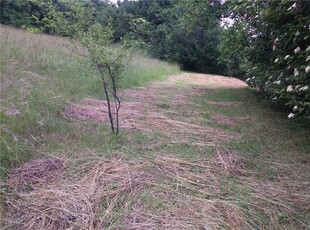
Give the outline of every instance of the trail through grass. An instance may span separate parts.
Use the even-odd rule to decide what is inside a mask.
[[[134,62],[131,77],[122,91],[125,100],[121,109],[121,132],[119,136],[111,135],[106,118],[105,102],[101,100],[100,88],[89,76],[93,70],[64,49],[58,48],[65,60],[61,66],[54,64],[50,71],[46,66],[41,69],[36,65],[25,70],[39,75],[42,80],[31,81],[16,88],[16,84],[9,84],[3,93],[1,126],[2,148],[6,150],[9,157],[3,166],[5,171],[9,170],[9,175],[1,184],[3,211],[0,224],[8,229],[210,229],[308,229],[310,222],[310,154],[310,129],[308,120],[288,120],[285,114],[275,111],[270,104],[255,99],[254,92],[246,87],[244,83],[236,79],[219,76],[189,73],[175,74],[165,80],[161,76],[177,72],[176,67],[147,58]],[[16,83],[27,75],[20,74],[20,69],[27,65],[15,56],[14,62],[22,64],[14,65],[13,71],[4,71],[2,79]],[[75,66],[79,69],[70,77],[70,68]],[[156,75],[161,82],[150,83]],[[21,114],[7,115],[8,111],[17,111]],[[2,61],[3,66],[10,67],[9,61]],[[25,92],[27,96],[23,100],[19,100]],[[28,102],[25,109],[22,102]],[[6,28],[13,33],[17,31]],[[15,166],[9,169],[8,164]]]

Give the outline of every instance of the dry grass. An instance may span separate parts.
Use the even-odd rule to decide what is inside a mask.
[[[194,137],[198,140],[197,145],[203,146],[207,140],[209,145],[212,141],[214,143],[220,140],[230,140],[237,137],[219,130],[209,127],[204,127],[188,121],[184,121],[173,119],[171,119],[159,112],[155,112],[156,108],[153,108],[139,102],[123,102],[120,112],[120,128],[145,132],[146,133],[151,133],[155,131],[160,132],[170,139],[175,144],[177,139],[182,144],[187,143],[187,137]],[[109,123],[108,119],[106,102],[92,99],[85,99],[78,104],[71,104],[67,109],[64,115],[70,118],[75,118],[85,120],[94,120],[100,122]],[[194,114],[189,111],[188,115],[192,116]],[[183,136],[181,140],[179,139],[180,135]]]
[[[13,170],[10,175],[10,187],[17,191],[26,189],[33,186],[37,184],[48,183],[54,180],[56,180],[63,170],[64,166],[64,159],[54,158],[50,158],[52,159],[46,158],[48,159],[42,159],[31,161],[25,164],[21,167]]]
[[[135,166],[121,160],[116,160],[106,161],[102,160],[89,162],[83,160],[75,162],[71,160],[66,160],[65,164],[71,166],[66,168],[61,177],[56,180],[45,180],[48,174],[53,174],[48,164],[42,164],[39,168],[32,168],[31,164],[23,165],[22,171],[30,170],[34,174],[36,169],[38,174],[42,174],[42,169],[46,169],[45,176],[41,177],[43,181],[39,181],[38,177],[27,177],[29,184],[23,189],[15,189],[21,187],[23,183],[16,185],[16,181],[20,182],[23,180],[16,180],[17,175],[15,173],[8,181],[8,186],[10,191],[6,197],[5,201],[8,212],[6,213],[5,226],[10,229],[103,229],[115,220],[118,211],[122,211],[127,209],[130,202],[145,182],[144,176],[139,170],[142,166],[139,165]],[[23,173],[20,178],[24,178]]]
[[[212,120],[213,120],[217,123],[227,125],[235,125],[236,123],[236,122],[233,118],[222,115],[215,114],[211,116]]]
[[[213,89],[222,88],[220,89],[227,88],[242,88],[247,87],[246,83],[240,80],[235,78],[227,77],[216,75],[201,74],[197,74],[187,73],[188,74],[177,75],[170,77],[168,82],[166,83],[174,84],[178,82],[184,82],[187,84],[202,86]]]
[[[100,159],[82,159],[76,160],[68,159],[58,164],[62,167],[56,180],[46,180],[49,174],[54,174],[56,170],[51,170],[51,159],[44,162],[30,162],[14,172],[7,183],[10,191],[5,198],[7,210],[3,225],[8,229],[104,229],[109,227],[115,229],[261,229],[265,227],[269,229],[282,229],[280,214],[285,213],[287,222],[285,226],[289,229],[295,226],[306,227],[307,223],[298,218],[298,213],[306,212],[310,208],[309,182],[303,181],[291,181],[283,179],[273,183],[266,183],[255,178],[255,173],[245,169],[245,165],[250,159],[243,158],[229,151],[223,149],[218,151],[217,155],[210,159],[191,161],[173,156],[167,156],[158,155],[153,159],[147,158],[137,161],[128,161],[121,159],[104,160]],[[237,186],[248,191],[243,197],[238,198],[230,197],[222,183],[233,177],[238,178]],[[251,218],[261,212],[267,213],[266,220],[259,221]],[[27,187],[23,187],[26,178],[29,183]],[[25,176],[27,171],[36,176]],[[58,158],[55,162],[60,162]]]
[[[309,196],[307,193],[310,183],[305,181],[294,182],[284,179],[276,183],[268,183],[268,184],[255,178],[255,173],[245,169],[244,164],[250,159],[242,158],[230,152],[219,152],[217,156],[208,160],[190,161],[172,156],[158,156],[155,160],[156,170],[153,174],[153,181],[158,181],[154,184],[158,188],[152,190],[149,195],[167,206],[161,212],[142,204],[136,204],[131,215],[137,215],[139,220],[144,220],[143,225],[148,225],[142,229],[204,229],[254,229],[261,229],[265,227],[268,229],[282,229],[282,227],[290,229],[300,226],[302,228],[307,228],[307,221],[298,219],[298,213],[306,212],[309,208],[310,202]],[[232,177],[238,177],[237,186],[248,191],[247,195],[238,199],[228,196],[223,186],[223,182],[228,180]],[[263,212],[267,214],[266,220],[259,221],[254,217]],[[281,223],[284,212],[286,216],[286,224]]]
[[[306,178],[299,177],[294,181],[285,174],[277,175],[277,180],[271,181],[257,177],[257,171],[249,169],[248,165],[258,163],[259,159],[249,159],[220,145],[221,141],[226,140],[238,139],[238,137],[217,129],[205,126],[199,112],[188,110],[193,97],[206,92],[206,88],[175,88],[170,82],[155,84],[149,88],[142,88],[123,91],[128,101],[124,102],[121,110],[122,128],[141,131],[147,134],[155,131],[162,134],[173,144],[181,144],[200,147],[205,150],[212,146],[216,153],[211,157],[203,156],[196,160],[158,153],[154,156],[141,156],[140,160],[130,160],[122,158],[103,159],[92,153],[91,157],[85,155],[79,159],[49,159],[32,161],[13,171],[4,186],[8,188],[4,195],[5,211],[2,224],[6,229],[127,229],[167,229],[171,230],[190,229],[307,229],[308,214],[310,209],[309,182]],[[90,120],[107,123],[105,102],[93,99],[85,99],[78,103],[69,105],[64,115],[70,118]],[[287,171],[299,170],[299,164],[284,165],[277,163]],[[214,120],[232,122],[227,116],[213,115]],[[223,107],[233,106],[233,103],[214,102],[213,105]],[[252,120],[251,117],[241,117],[237,120]],[[179,100],[180,103],[171,103]]]
[[[192,105],[192,97],[205,93],[206,89],[202,87],[198,88],[181,87],[177,87],[171,83],[176,76],[172,76],[167,82],[160,83],[156,83],[147,88],[126,89],[122,93],[126,99],[122,104],[120,114],[120,127],[123,129],[139,131],[146,133],[160,132],[174,144],[191,144],[202,147],[214,146],[219,141],[235,139],[239,137],[211,127],[204,126],[202,115],[192,110],[188,105]],[[93,99],[84,99],[78,103],[70,105],[64,113],[65,117],[86,120],[92,120],[109,124],[107,112],[107,102]],[[228,118],[215,118],[230,125],[234,122]],[[179,78],[187,78],[188,74],[182,74]],[[201,77],[201,75],[190,75],[193,77]],[[213,79],[218,77],[214,77],[204,76],[207,78]],[[196,141],[192,141],[194,138]]]

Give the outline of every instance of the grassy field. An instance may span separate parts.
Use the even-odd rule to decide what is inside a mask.
[[[189,73],[181,73],[177,66],[158,61],[137,53],[127,71],[124,83],[124,102],[121,109],[121,134],[111,135],[108,124],[101,120],[105,114],[101,107],[102,90],[95,72],[89,65],[64,48],[65,39],[43,35],[35,35],[1,26],[1,171],[3,175],[0,190],[3,204],[0,224],[8,229],[215,229],[310,229],[310,124],[309,120],[296,119],[288,120],[286,115],[263,100],[258,101],[255,93],[239,80],[218,76]],[[150,84],[154,80],[161,82]]]
[[[0,170],[2,179],[8,169],[17,165],[33,156],[33,150],[40,141],[45,132],[51,132],[55,129],[66,129],[66,121],[59,115],[68,102],[73,102],[85,97],[103,98],[103,91],[101,81],[95,70],[83,59],[66,48],[68,42],[65,38],[33,34],[1,25],[1,93],[1,161]],[[169,75],[181,72],[177,66],[162,62],[148,57],[138,51],[133,57],[132,62],[125,72],[122,86],[126,88],[138,86],[146,86],[153,81],[163,80]]]

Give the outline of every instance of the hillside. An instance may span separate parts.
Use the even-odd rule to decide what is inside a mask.
[[[310,222],[310,181],[310,130],[309,121],[300,119],[289,120],[280,112],[274,110],[272,105],[263,100],[257,101],[254,91],[248,88],[244,82],[234,78],[214,75],[180,72],[177,66],[146,57],[140,53],[136,54],[132,64],[125,73],[128,80],[123,83],[122,93],[124,97],[121,109],[121,134],[111,135],[107,120],[100,79],[89,65],[66,48],[67,39],[44,35],[35,35],[8,27],[1,26],[1,170],[3,174],[0,189],[2,198],[1,225],[8,229],[308,229]]]

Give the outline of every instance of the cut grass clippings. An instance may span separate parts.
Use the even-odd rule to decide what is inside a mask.
[[[290,229],[296,226],[306,228],[308,219],[299,218],[300,213],[306,212],[310,204],[310,197],[308,193],[309,181],[292,181],[283,179],[276,182],[266,184],[265,182],[255,178],[255,172],[247,170],[244,164],[251,159],[240,157],[236,154],[223,149],[217,151],[217,155],[209,159],[204,160],[192,161],[167,155],[158,155],[153,158],[147,158],[134,161],[127,161],[123,159],[104,160],[99,158],[67,159],[65,161],[53,160],[58,163],[58,169],[50,170],[52,159],[42,160],[39,168],[34,178],[32,164],[37,166],[38,162],[28,163],[21,168],[19,176],[24,179],[17,180],[18,175],[14,172],[7,182],[9,193],[5,200],[7,210],[3,224],[9,229],[33,228],[50,230],[71,228],[82,229],[102,229],[106,228],[127,229],[200,229],[204,228],[215,229],[260,229],[265,228],[280,229],[282,225]],[[254,217],[259,213],[264,213],[266,217],[259,219]],[[54,173],[58,174],[58,179],[50,180],[51,175],[55,179]],[[233,194],[242,192],[238,198]]]

